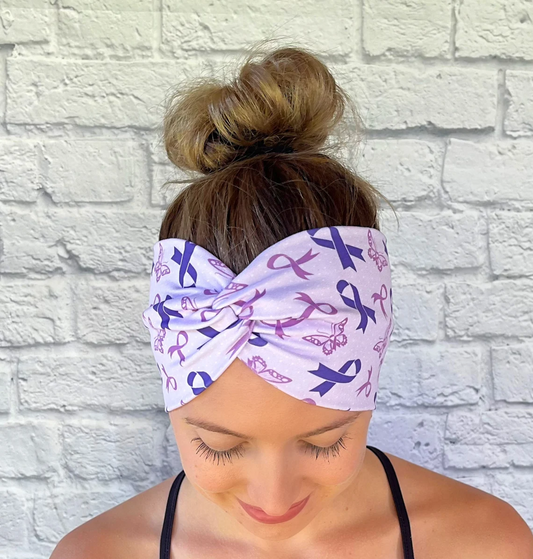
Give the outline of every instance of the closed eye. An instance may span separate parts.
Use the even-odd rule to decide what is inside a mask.
[[[220,460],[222,460],[224,466],[227,459],[231,464],[233,457],[243,457],[244,451],[242,447],[244,443],[228,450],[222,451],[215,450],[210,447],[200,438],[196,437],[191,440],[191,442],[200,441],[200,443],[197,448],[196,453],[205,454],[205,460],[212,458],[214,464],[215,460],[219,466],[220,464]],[[345,449],[344,442],[347,439],[352,438],[344,434],[337,442],[327,447],[321,447],[310,443],[304,442],[304,452],[310,451],[315,453],[316,460],[321,456],[329,460],[330,454],[334,457],[339,456],[341,447]]]

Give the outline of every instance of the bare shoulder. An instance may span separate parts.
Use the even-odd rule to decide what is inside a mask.
[[[168,494],[174,478],[172,477],[110,509],[79,526],[64,536],[57,545],[49,559],[116,559],[125,558],[132,559],[158,556],[159,536],[162,527]]]
[[[396,471],[410,520],[414,552],[417,559],[462,559],[466,556],[470,559],[533,559],[533,535],[530,528],[512,505],[489,493],[422,467],[387,453]]]

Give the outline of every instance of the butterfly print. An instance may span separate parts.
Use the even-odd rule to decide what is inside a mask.
[[[391,328],[393,321],[391,316],[386,332],[383,339],[379,339],[379,341],[373,346],[373,350],[378,352],[380,360],[380,366],[383,361],[384,352],[388,344],[390,338],[389,335],[391,332]]]
[[[156,281],[159,282],[162,277],[170,273],[170,267],[162,262],[164,250],[161,244],[159,244],[159,256],[157,261],[154,267],[156,274]]]
[[[235,277],[235,275],[223,262],[218,259],[207,258],[210,265],[214,267],[217,271],[216,273],[225,277],[231,278]]]
[[[164,353],[163,345],[166,333],[166,330],[164,329],[155,328],[150,318],[148,316],[148,320],[153,330],[157,332],[153,343],[153,347],[154,351],[157,351],[161,353]]]
[[[383,253],[379,252],[375,246],[371,231],[369,229],[367,236],[370,247],[368,250],[368,254],[376,263],[379,271],[381,272],[384,266],[388,266],[388,262],[386,257]]]
[[[266,380],[272,383],[285,383],[292,382],[292,379],[281,374],[272,369],[268,369],[266,362],[262,357],[258,356],[254,356],[253,358],[247,360],[247,365],[259,375]]]
[[[333,332],[329,335],[319,334],[314,334],[302,337],[303,339],[312,343],[318,346],[322,346],[322,350],[325,355],[330,355],[333,351],[339,347],[346,345],[347,341],[347,337],[344,333],[344,328],[348,320],[348,316],[345,319],[338,323],[332,325]]]

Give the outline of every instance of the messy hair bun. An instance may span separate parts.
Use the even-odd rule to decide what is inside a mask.
[[[241,160],[265,153],[318,152],[342,117],[345,106],[345,96],[324,64],[303,49],[283,48],[268,54],[260,61],[252,62],[258,52],[250,54],[232,83],[225,85],[213,80],[194,85],[174,93],[164,120],[164,141],[169,158],[177,167],[207,173],[216,171],[237,160]]]
[[[371,185],[327,153],[339,144],[325,145],[333,133],[340,129],[346,107],[354,108],[327,67],[311,52],[302,48],[286,47],[264,52],[257,47],[250,52],[235,78],[227,84],[214,79],[197,80],[173,93],[167,103],[163,129],[164,146],[170,161],[180,169],[201,174],[184,181],[168,181],[172,183],[190,182],[169,206],[161,227],[160,240],[170,237],[185,238],[209,250],[237,274],[256,256],[272,244],[300,230],[337,225],[355,225],[379,228],[377,218],[378,196],[389,202]],[[355,134],[361,134],[363,124],[353,109]]]

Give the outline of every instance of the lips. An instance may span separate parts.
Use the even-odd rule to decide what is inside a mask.
[[[309,499],[310,495],[303,500],[291,506],[287,513],[281,516],[271,516],[267,514],[261,509],[257,507],[254,507],[245,503],[239,499],[237,499],[243,508],[251,517],[260,522],[268,524],[273,524],[287,521],[293,518],[302,511]]]

